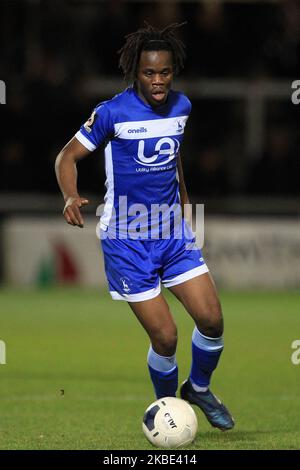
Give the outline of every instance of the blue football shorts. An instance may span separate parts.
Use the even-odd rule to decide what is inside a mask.
[[[148,300],[159,295],[161,291],[161,283],[168,288],[177,285],[209,271],[202,256],[201,250],[197,246],[194,238],[188,239],[184,236],[180,239],[171,238],[167,239],[148,240],[138,239],[101,238],[105,269],[111,296],[115,300],[124,300],[130,302],[134,302]]]

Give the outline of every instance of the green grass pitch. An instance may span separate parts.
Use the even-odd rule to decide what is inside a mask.
[[[126,303],[111,300],[107,292],[81,289],[55,289],[35,291],[20,291],[3,288],[0,292],[0,339],[6,343],[6,364],[0,365],[0,449],[83,449],[124,450],[153,449],[143,435],[141,426],[144,410],[155,399],[146,364],[149,340]],[[236,428],[226,434],[211,428],[202,414],[196,409],[199,425],[197,437],[189,449],[300,449],[300,419],[300,365],[293,365],[291,360],[293,340],[300,339],[300,292],[259,292],[248,293],[220,292],[225,318],[225,349],[218,368],[213,378],[211,388],[231,410],[236,420]],[[186,378],[190,367],[190,341],[193,323],[180,304],[167,292],[166,295],[179,328],[178,358],[180,383]]]

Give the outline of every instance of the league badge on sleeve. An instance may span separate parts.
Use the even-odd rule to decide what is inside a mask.
[[[86,122],[84,125],[85,130],[89,133],[92,131],[92,127],[96,121],[96,120],[98,116],[96,113],[96,111],[94,110],[90,117]]]

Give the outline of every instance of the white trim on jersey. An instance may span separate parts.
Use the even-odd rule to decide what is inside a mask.
[[[168,288],[182,283],[195,277],[206,273],[210,271],[209,270],[206,264],[202,264],[204,265],[199,266],[179,275],[169,280],[162,280],[164,287]]]
[[[124,300],[130,302],[137,302],[151,299],[159,295],[161,291],[161,287],[159,283],[158,286],[149,290],[140,293],[132,294],[120,294],[116,291],[110,291],[111,296],[113,300]]]
[[[112,215],[114,204],[114,180],[113,167],[112,150],[112,146],[110,141],[106,146],[104,151],[105,155],[105,162],[106,178],[105,185],[107,189],[104,199],[105,203],[104,211],[102,216],[100,220],[101,224],[101,229],[103,225],[107,227],[109,224]]]
[[[82,134],[80,130],[75,134],[76,139],[85,147],[90,151],[94,151],[96,148],[96,146],[88,139]]]
[[[124,139],[133,140],[162,137],[169,137],[183,134],[188,116],[179,116],[170,118],[139,121],[123,122],[114,124],[115,133],[115,137]]]

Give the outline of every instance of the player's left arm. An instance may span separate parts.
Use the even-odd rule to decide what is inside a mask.
[[[186,219],[188,222],[190,219],[191,214],[191,210],[190,203],[186,187],[185,182],[182,164],[180,153],[179,152],[177,159],[177,165],[179,181],[179,186],[180,198],[183,217],[184,215]]]

